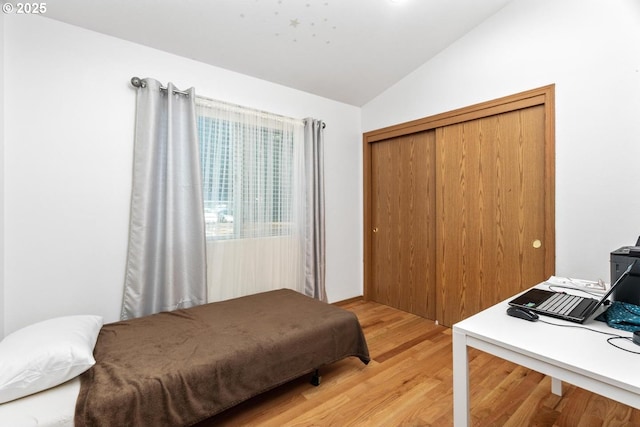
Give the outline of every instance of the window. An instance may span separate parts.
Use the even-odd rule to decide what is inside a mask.
[[[302,194],[298,187],[301,183],[303,122],[244,108],[197,98],[197,116],[207,239],[228,239],[259,238],[289,235],[298,231]]]

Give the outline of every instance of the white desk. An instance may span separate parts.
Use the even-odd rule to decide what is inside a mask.
[[[640,409],[640,354],[634,354],[618,349],[607,343],[608,336],[585,330],[548,325],[539,321],[531,322],[506,315],[509,299],[453,325],[453,367],[454,427],[470,426],[468,347],[473,347],[552,377],[552,392],[561,395],[561,380],[636,408]],[[590,319],[583,326],[630,337],[632,333],[610,328],[603,322]],[[616,340],[616,344],[634,351],[640,351],[640,347],[626,340]],[[542,320],[560,324],[580,325],[541,315]]]

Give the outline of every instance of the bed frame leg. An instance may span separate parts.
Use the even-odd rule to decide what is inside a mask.
[[[320,384],[321,376],[319,375],[319,371],[317,368],[311,378],[311,384],[315,386],[319,386]]]

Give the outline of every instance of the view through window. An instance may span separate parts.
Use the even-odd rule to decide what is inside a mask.
[[[235,239],[278,236],[290,234],[293,230],[295,187],[295,132],[290,132],[271,126],[261,120],[238,121],[231,117],[212,117],[199,111],[197,118],[199,139],[206,228],[207,239]]]

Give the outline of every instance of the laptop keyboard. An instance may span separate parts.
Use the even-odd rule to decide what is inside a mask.
[[[562,293],[557,293],[535,308],[537,309],[557,314],[566,315],[572,311],[584,298],[578,296]]]

